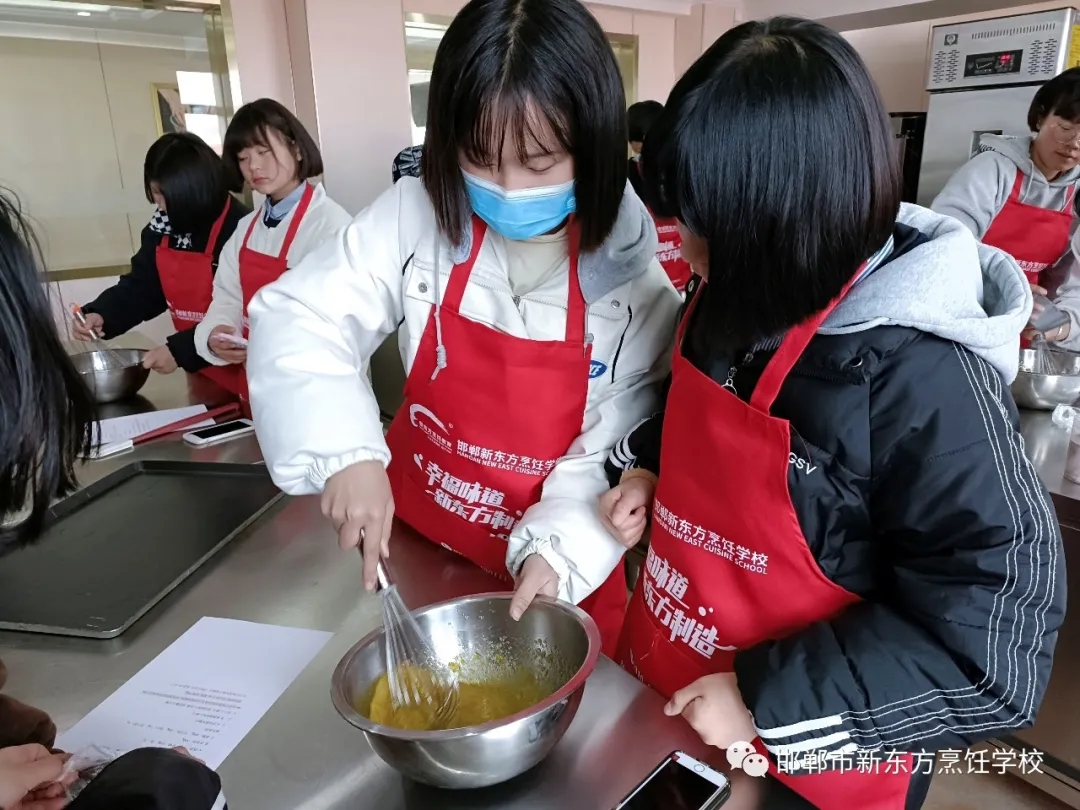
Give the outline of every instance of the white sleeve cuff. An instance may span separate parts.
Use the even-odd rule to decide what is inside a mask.
[[[569,590],[570,569],[564,556],[554,549],[554,544],[558,542],[558,537],[545,537],[531,540],[509,563],[509,569],[512,576],[517,577],[526,559],[533,554],[539,554],[554,570],[558,578],[558,598],[567,601],[571,601]]]

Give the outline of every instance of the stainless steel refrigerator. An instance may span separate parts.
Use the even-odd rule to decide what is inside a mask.
[[[1080,13],[1070,7],[1063,9],[933,27],[931,34],[931,55],[927,88],[931,95],[928,111],[918,189],[918,203],[928,207],[955,171],[978,151],[980,139],[984,134],[1028,135],[1027,113],[1034,96],[1040,86],[1067,68],[1080,64],[1080,38],[1074,26],[1080,23]]]

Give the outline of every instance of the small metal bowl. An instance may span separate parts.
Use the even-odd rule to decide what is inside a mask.
[[[79,353],[71,355],[70,359],[92,393],[97,403],[104,404],[134,396],[143,386],[149,377],[150,371],[142,366],[142,361],[147,351],[140,349],[114,349],[107,352],[98,350]],[[114,355],[123,360],[125,364],[122,368],[109,363],[107,358]]]
[[[1010,388],[1018,407],[1036,410],[1052,410],[1059,405],[1073,405],[1080,397],[1080,355],[1070,352],[1052,350],[1053,361],[1057,368],[1066,373],[1060,374],[1039,374],[1034,371],[1037,359],[1037,352],[1032,349],[1022,349],[1020,353],[1020,363],[1018,375]]]
[[[492,660],[535,662],[537,677],[552,689],[549,697],[534,706],[509,717],[482,725],[442,731],[408,731],[375,724],[365,716],[374,683],[385,671],[384,634],[382,628],[366,636],[345,655],[332,675],[331,694],[334,706],[344,719],[364,732],[373,750],[384,761],[410,779],[440,788],[477,788],[502,783],[541,763],[565,733],[577,711],[586,680],[594,669],[600,653],[600,636],[594,621],[577,606],[539,596],[517,623],[508,615],[512,593],[467,596],[425,608],[414,613],[423,632],[430,638],[440,661],[461,663],[461,679],[470,681],[470,667],[490,668]]]

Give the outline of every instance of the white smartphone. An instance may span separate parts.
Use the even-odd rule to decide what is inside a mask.
[[[236,419],[228,422],[191,431],[183,435],[183,440],[189,444],[196,446],[204,446],[221,443],[253,432],[254,428],[252,421],[245,419]]]
[[[723,774],[683,752],[676,751],[660,764],[629,794],[613,810],[714,810],[722,806],[730,796],[730,783]]]
[[[216,338],[237,347],[248,347],[248,340],[242,336],[230,333],[226,333],[222,332],[215,335]]]

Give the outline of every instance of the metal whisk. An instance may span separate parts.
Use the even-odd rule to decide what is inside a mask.
[[[391,699],[395,708],[419,708],[431,717],[431,729],[444,728],[457,710],[459,695],[458,679],[455,673],[438,658],[429,640],[405,605],[381,561],[377,569],[378,585],[383,611],[388,683]]]
[[[1044,375],[1060,375],[1061,371],[1054,356],[1053,352],[1043,334],[1037,332],[1032,340],[1032,346],[1035,352],[1034,373]]]
[[[131,361],[118,353],[96,334],[95,330],[88,325],[81,308],[78,304],[73,304],[71,308],[74,315],[80,323],[88,329],[92,342],[100,353],[104,363],[104,370],[108,370],[125,368],[134,365]]]

